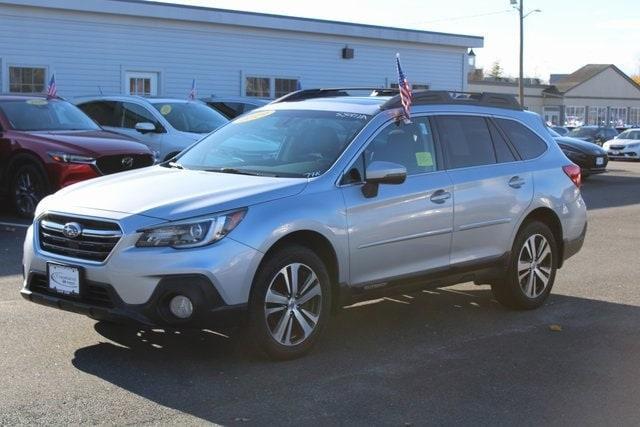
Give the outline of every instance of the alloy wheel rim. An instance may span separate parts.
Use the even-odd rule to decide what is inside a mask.
[[[293,263],[287,265],[277,272],[271,281],[266,293],[264,308],[266,324],[273,339],[281,345],[292,346],[299,344],[306,340],[315,330],[319,320],[322,307],[322,291],[319,280],[315,272],[305,264],[299,263]]]
[[[531,236],[526,240],[521,249],[518,260],[518,279],[520,286],[526,297],[533,299],[541,295],[547,287],[550,281],[552,270],[552,254],[550,245],[546,238],[540,234],[536,234]]]
[[[19,211],[24,214],[29,214],[33,213],[40,199],[38,195],[39,191],[39,187],[36,177],[35,179],[30,172],[26,171],[19,174],[16,181],[15,195],[16,205]]]

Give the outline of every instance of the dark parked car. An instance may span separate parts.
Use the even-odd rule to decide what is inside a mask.
[[[561,126],[550,126],[551,130],[552,129],[560,135],[562,136],[566,136],[570,131],[568,128]]]
[[[240,115],[267,104],[271,101],[269,100],[247,97],[214,97],[201,98],[202,101],[222,114],[230,120]]]
[[[59,98],[50,99],[36,95],[0,95],[0,193],[9,196],[18,214],[24,217],[32,216],[37,204],[44,196],[70,184],[103,175],[152,165],[154,161],[153,155],[147,147],[126,137],[108,132],[102,129],[74,105]]]
[[[598,145],[580,139],[562,136],[553,129],[549,127],[549,131],[561,149],[567,157],[581,168],[582,174],[582,178],[585,179],[592,174],[596,174],[605,172],[609,159],[606,151]]]
[[[616,129],[611,127],[593,126],[583,126],[571,130],[566,136],[583,140],[588,142],[597,144],[601,146],[604,142],[614,138],[619,133]]]

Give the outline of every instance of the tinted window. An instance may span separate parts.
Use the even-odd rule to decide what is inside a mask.
[[[605,132],[607,138],[613,138],[619,133],[614,129],[606,129]]]
[[[238,115],[242,114],[243,110],[243,104],[239,103],[229,102],[215,102],[208,104],[210,105],[221,113],[225,116],[230,119],[237,117]]]
[[[567,136],[579,138],[582,137],[594,137],[597,131],[595,128],[591,128],[581,127],[583,128],[578,128],[574,129],[567,134]]]
[[[120,127],[121,123],[120,118],[117,114],[117,103],[114,101],[98,101],[94,102],[90,102],[78,105],[81,110],[99,124],[103,126]]]
[[[100,128],[85,114],[75,106],[65,101],[59,100],[47,100],[43,98],[33,98],[27,100],[5,101],[0,101],[0,108],[9,122],[11,127],[16,130],[30,131],[59,130],[96,130]]]
[[[515,161],[516,159],[507,142],[501,134],[493,123],[489,122],[489,128],[493,141],[496,155],[497,163],[503,163]]]
[[[492,164],[496,163],[495,154],[490,133],[484,118],[480,117],[462,116],[439,116],[437,119],[439,136],[446,156],[449,169],[459,168]]]
[[[158,127],[159,125],[158,121],[154,118],[153,114],[143,107],[137,104],[125,102],[126,103],[122,103],[123,114],[124,114],[122,127],[127,128],[133,129],[137,123],[151,123]]]
[[[545,142],[533,132],[521,124],[512,120],[500,119],[495,120],[505,133],[520,155],[524,159],[531,159],[539,156],[545,151],[547,147]]]
[[[398,125],[394,123],[389,125],[373,139],[365,151],[365,160],[367,164],[373,161],[383,161],[396,163],[406,167],[408,175],[436,171],[436,156],[432,133],[428,118],[418,117],[410,124]]]

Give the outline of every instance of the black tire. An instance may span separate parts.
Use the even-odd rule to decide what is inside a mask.
[[[14,208],[16,212],[20,217],[27,218],[32,218],[34,214],[36,206],[48,193],[48,185],[46,177],[38,165],[31,163],[24,163],[14,169],[11,178],[11,196]]]
[[[287,360],[300,357],[309,352],[318,340],[330,315],[331,307],[331,285],[328,271],[320,257],[306,246],[292,245],[270,255],[261,266],[254,281],[249,303],[249,330],[254,343],[271,358],[275,360]],[[270,288],[280,297],[284,296],[289,286],[285,286],[283,271],[286,267],[287,277],[291,278],[289,266],[301,264],[298,275],[301,283],[299,290],[311,276],[308,272],[307,268],[315,274],[317,281],[313,281],[308,287],[317,293],[317,285],[321,293],[299,306],[289,300],[289,306],[284,303],[266,303],[267,293]],[[303,316],[303,320],[307,322],[307,326],[313,323],[312,317],[307,317],[306,313],[318,315],[314,326],[308,336],[303,330],[297,316]],[[273,329],[278,330],[282,322],[286,322],[281,341],[276,340]],[[280,310],[268,315],[266,309],[279,309],[280,306],[284,307],[280,316]],[[306,292],[300,295],[300,301],[310,293]],[[288,333],[290,343],[286,343]],[[294,341],[302,336],[299,342]]]
[[[491,285],[494,297],[504,306],[515,309],[528,310],[537,308],[543,304],[551,291],[554,283],[559,257],[557,242],[550,228],[545,223],[534,221],[524,225],[518,233],[513,245],[509,263],[505,277]],[[522,255],[524,260],[521,266],[527,265],[528,250],[524,246],[533,237],[533,242],[542,242],[542,238],[534,236],[542,236],[547,242],[550,252],[551,260],[543,259],[535,262],[535,266],[518,270]],[[543,282],[541,276],[547,277],[547,284]],[[529,274],[520,279],[520,274],[528,274]],[[528,279],[533,275],[532,284]],[[543,249],[539,252],[545,253],[547,249]],[[525,290],[531,291],[529,296]],[[548,268],[549,274],[544,273]]]

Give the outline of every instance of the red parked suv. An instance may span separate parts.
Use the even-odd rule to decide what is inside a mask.
[[[105,131],[74,105],[59,98],[50,99],[37,95],[0,95],[0,193],[9,196],[19,215],[26,217],[32,216],[38,202],[45,196],[65,186],[94,177],[152,165],[154,161],[152,153],[146,146],[124,136]]]

